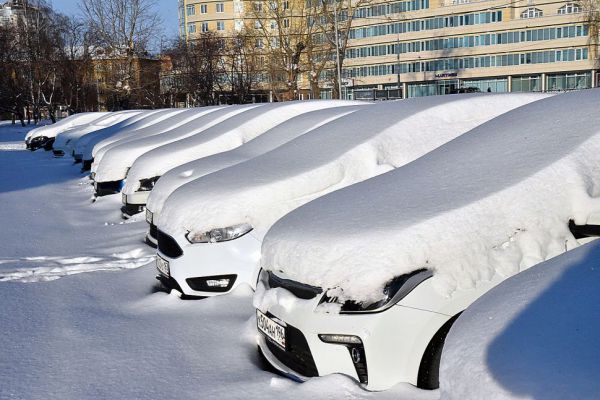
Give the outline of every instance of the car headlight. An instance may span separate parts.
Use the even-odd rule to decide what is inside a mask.
[[[140,184],[139,191],[151,191],[153,188],[155,184],[160,177],[161,176],[156,176],[154,177],[145,179],[141,179],[139,182]],[[129,171],[130,170],[126,171],[129,172]]]
[[[383,292],[383,297],[378,301],[370,303],[358,302],[351,300],[346,301],[342,303],[340,313],[367,313],[384,311],[397,303],[421,283],[433,275],[431,271],[426,269],[420,269],[407,274],[402,275],[392,279],[385,286]],[[319,303],[338,303],[337,297],[330,297],[326,292]]]
[[[251,225],[245,223],[223,228],[218,228],[210,230],[210,231],[193,233],[189,231],[186,235],[186,239],[191,243],[214,243],[232,240],[240,237],[251,231],[253,229]]]

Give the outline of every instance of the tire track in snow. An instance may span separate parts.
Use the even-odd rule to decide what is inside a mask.
[[[145,254],[143,249],[139,248],[123,253],[113,254],[109,257],[26,257],[18,259],[10,258],[0,258],[0,265],[5,264],[13,264],[20,265],[25,264],[30,266],[18,268],[12,270],[0,271],[0,282],[14,281],[30,283],[33,282],[41,282],[55,280],[70,275],[88,272],[129,269],[138,268],[151,262],[154,261],[154,256]]]

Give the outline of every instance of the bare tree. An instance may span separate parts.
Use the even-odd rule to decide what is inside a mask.
[[[257,52],[256,43],[256,37],[245,29],[237,33],[231,38],[227,39],[223,55],[221,56],[222,70],[224,71],[222,79],[231,92],[231,97],[230,102],[240,104],[247,102],[252,92],[260,83],[264,81],[264,59],[261,52]]]
[[[111,62],[98,63],[99,68],[106,69],[102,72],[105,77],[109,77],[105,83],[105,87],[110,91],[116,105],[121,108],[128,108],[133,91],[137,89],[139,74],[139,57],[146,54],[150,47],[153,38],[158,37],[161,20],[155,9],[156,2],[152,0],[82,0],[81,7],[86,17],[99,52],[95,55]]]

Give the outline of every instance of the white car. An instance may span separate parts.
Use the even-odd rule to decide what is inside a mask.
[[[137,157],[147,151],[143,143],[167,143],[197,133],[199,128],[206,126],[203,117],[215,112],[231,107],[229,106],[217,106],[190,109],[142,129],[137,130],[132,134],[127,134],[115,141],[112,136],[109,144],[104,140],[95,145],[92,155],[93,161],[90,174],[98,186],[118,187],[127,176],[129,169]]]
[[[447,332],[461,312],[483,294],[508,277],[578,245],[576,237],[589,235],[588,217],[599,213],[600,163],[600,114],[595,112],[600,96],[598,89],[559,95],[523,106],[489,121],[404,167],[315,200],[280,219],[266,235],[262,249],[261,272],[254,299],[257,310],[258,345],[269,363],[281,372],[300,381],[336,372],[352,377],[371,390],[383,390],[404,382],[430,389],[438,386],[439,361]],[[481,110],[474,106],[469,112],[477,115]],[[458,362],[453,368],[463,368]]]
[[[345,104],[350,105],[359,103],[334,100],[314,100],[312,101],[295,101],[276,103],[267,103],[252,107],[248,105],[237,106],[232,110],[237,112],[208,129],[204,130],[199,134],[176,141],[147,152],[136,160],[128,173],[128,181],[126,189],[125,208],[134,208],[128,204],[137,204],[141,206],[147,197],[146,193],[150,190],[161,175],[170,170],[185,163],[235,148],[261,135],[273,127],[293,117],[316,110],[337,107]]]
[[[146,197],[140,198],[142,194],[149,194],[146,212],[147,222],[151,225],[146,237],[147,243],[156,248],[157,243],[157,229],[153,221],[158,218],[163,205],[168,196],[179,187],[189,182],[211,173],[243,162],[272,150],[315,128],[371,105],[371,103],[356,105],[350,102],[343,106],[309,112],[292,118],[287,121],[276,126],[260,136],[235,149],[199,159],[182,165],[171,170],[161,176],[151,191],[140,191],[128,192],[128,185],[123,189],[124,197],[127,196],[126,207],[132,207],[142,202],[143,206],[146,202]],[[138,203],[132,203],[137,199]]]
[[[116,135],[120,138],[126,135],[161,121],[183,111],[182,109],[160,109],[158,110],[146,110],[139,114],[139,116],[131,118],[130,123],[123,127],[117,129],[111,128],[97,131],[86,135],[77,140],[74,150],[75,158],[82,158],[84,170],[89,170],[93,161],[92,156],[92,151],[95,145],[99,142],[107,139]]]
[[[545,97],[535,94],[501,95],[474,94],[468,95],[429,97],[377,104],[358,111],[319,127],[267,153],[247,161],[200,178],[176,189],[165,202],[156,224],[158,228],[158,265],[164,279],[183,294],[194,296],[208,296],[227,293],[240,283],[255,283],[262,240],[266,232],[275,221],[298,206],[327,193],[404,165],[489,119],[521,105]]]
[[[119,129],[133,123],[144,116],[142,110],[127,110],[125,111],[111,112],[102,117],[87,124],[73,127],[58,134],[53,145],[53,152],[55,157],[63,157],[65,154],[74,156],[74,151],[75,145],[79,139],[94,132],[109,129]],[[81,162],[80,156],[76,161]]]
[[[33,129],[26,134],[25,141],[27,149],[35,150],[41,147],[50,148],[54,142],[54,138],[60,133],[75,126],[80,126],[91,122],[107,114],[108,113],[94,112],[88,112],[71,115],[51,125],[43,126]]]

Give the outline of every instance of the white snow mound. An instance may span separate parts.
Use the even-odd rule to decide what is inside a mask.
[[[264,240],[262,252],[262,268],[282,271],[290,278],[324,288],[342,287],[346,297],[361,301],[372,301],[380,297],[384,284],[392,278],[420,268],[428,268],[434,272],[433,284],[442,294],[450,295],[456,287],[469,288],[497,274],[509,276],[577,245],[568,228],[568,221],[572,218],[578,223],[585,223],[590,214],[600,211],[600,116],[596,111],[600,90],[592,90],[559,95],[523,106],[478,127],[402,168],[319,199],[289,214],[275,224]],[[481,109],[469,106],[470,113],[478,114]],[[196,203],[201,210],[205,207],[203,203]]]
[[[600,393],[600,337],[598,333],[600,325],[600,242],[595,241],[534,267],[503,282],[474,303],[462,314],[452,328],[445,342],[441,363],[440,378],[441,397],[448,400],[513,399],[543,399],[547,400],[596,399]]]
[[[180,187],[168,198],[158,219],[160,229],[172,235],[180,235],[188,231],[200,232],[247,222],[253,226],[255,236],[261,236],[281,216],[307,202],[335,190],[404,165],[474,127],[506,111],[544,97],[540,95],[500,95],[475,94],[471,95],[429,97],[377,104],[322,126],[270,152],[240,164],[214,173]]]

